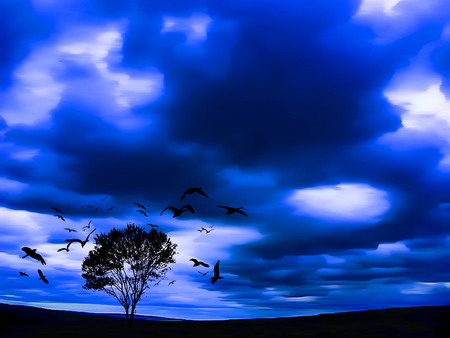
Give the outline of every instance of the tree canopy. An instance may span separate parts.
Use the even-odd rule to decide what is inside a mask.
[[[103,291],[110,295],[115,297],[124,308],[129,325],[133,324],[136,305],[151,282],[162,279],[170,268],[170,264],[175,263],[176,244],[172,243],[168,235],[161,231],[154,229],[149,231],[134,224],[127,224],[126,229],[118,229],[114,228],[108,232],[96,235],[94,249],[89,252],[82,264],[82,276],[85,280],[84,290]]]

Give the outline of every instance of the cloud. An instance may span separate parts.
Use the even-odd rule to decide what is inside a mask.
[[[390,206],[387,193],[376,189],[368,185],[362,184],[341,183],[335,186],[322,186],[297,190],[285,201],[296,208],[296,213],[313,217],[331,222],[343,222],[347,223],[356,222],[361,222],[374,223],[380,220],[380,216],[389,210]]]

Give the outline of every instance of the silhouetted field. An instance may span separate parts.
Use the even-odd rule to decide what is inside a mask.
[[[376,310],[330,314],[302,317],[296,317],[269,319],[229,320],[217,321],[151,321],[137,318],[134,327],[127,327],[126,320],[122,318],[43,309],[25,306],[0,304],[1,323],[0,330],[2,337],[66,337],[99,337],[103,338],[118,337],[205,337],[213,338],[226,337],[354,337],[362,338],[380,337],[416,337],[420,338],[433,337],[450,337],[450,306],[438,306]]]

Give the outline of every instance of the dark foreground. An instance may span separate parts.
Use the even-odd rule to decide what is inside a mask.
[[[235,320],[215,321],[151,321],[140,319],[136,321],[134,327],[127,327],[124,319],[120,318],[52,310],[16,305],[0,304],[0,334],[4,337],[65,337],[99,337],[103,338],[116,337],[206,337],[210,338],[233,337],[354,337],[362,338],[380,337],[416,337],[420,338],[433,337],[450,337],[450,306],[403,308],[342,313],[303,317],[297,317],[270,319]]]

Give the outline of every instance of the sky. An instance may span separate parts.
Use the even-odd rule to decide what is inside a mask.
[[[176,262],[160,285],[151,285],[137,307],[137,314],[201,320],[298,316],[371,309],[450,304],[450,1],[438,0],[191,0],[146,1],[142,0],[6,0],[0,2],[0,260],[0,302],[86,312],[124,312],[118,301],[105,293],[84,290],[80,264],[94,246],[94,235],[133,223],[148,228],[148,223],[157,224],[177,245]],[[90,222],[95,231],[86,246],[72,245],[69,252],[58,252],[68,238],[84,239],[88,232],[81,229]],[[175,218],[163,208],[191,204],[195,211]],[[47,262],[46,266],[28,257],[22,260],[24,246],[37,249]],[[211,285],[212,267],[219,260],[222,279]],[[193,193],[180,202],[184,190],[201,186],[208,197]],[[239,207],[249,216],[228,213],[216,205]],[[192,267],[191,257],[210,264],[210,269]],[[136,202],[145,205],[147,216],[137,212]],[[38,279],[37,268],[47,276],[49,285]],[[65,221],[56,217],[52,206],[64,212]],[[202,227],[215,229],[209,233],[196,231]],[[78,230],[69,234],[66,227]]]

